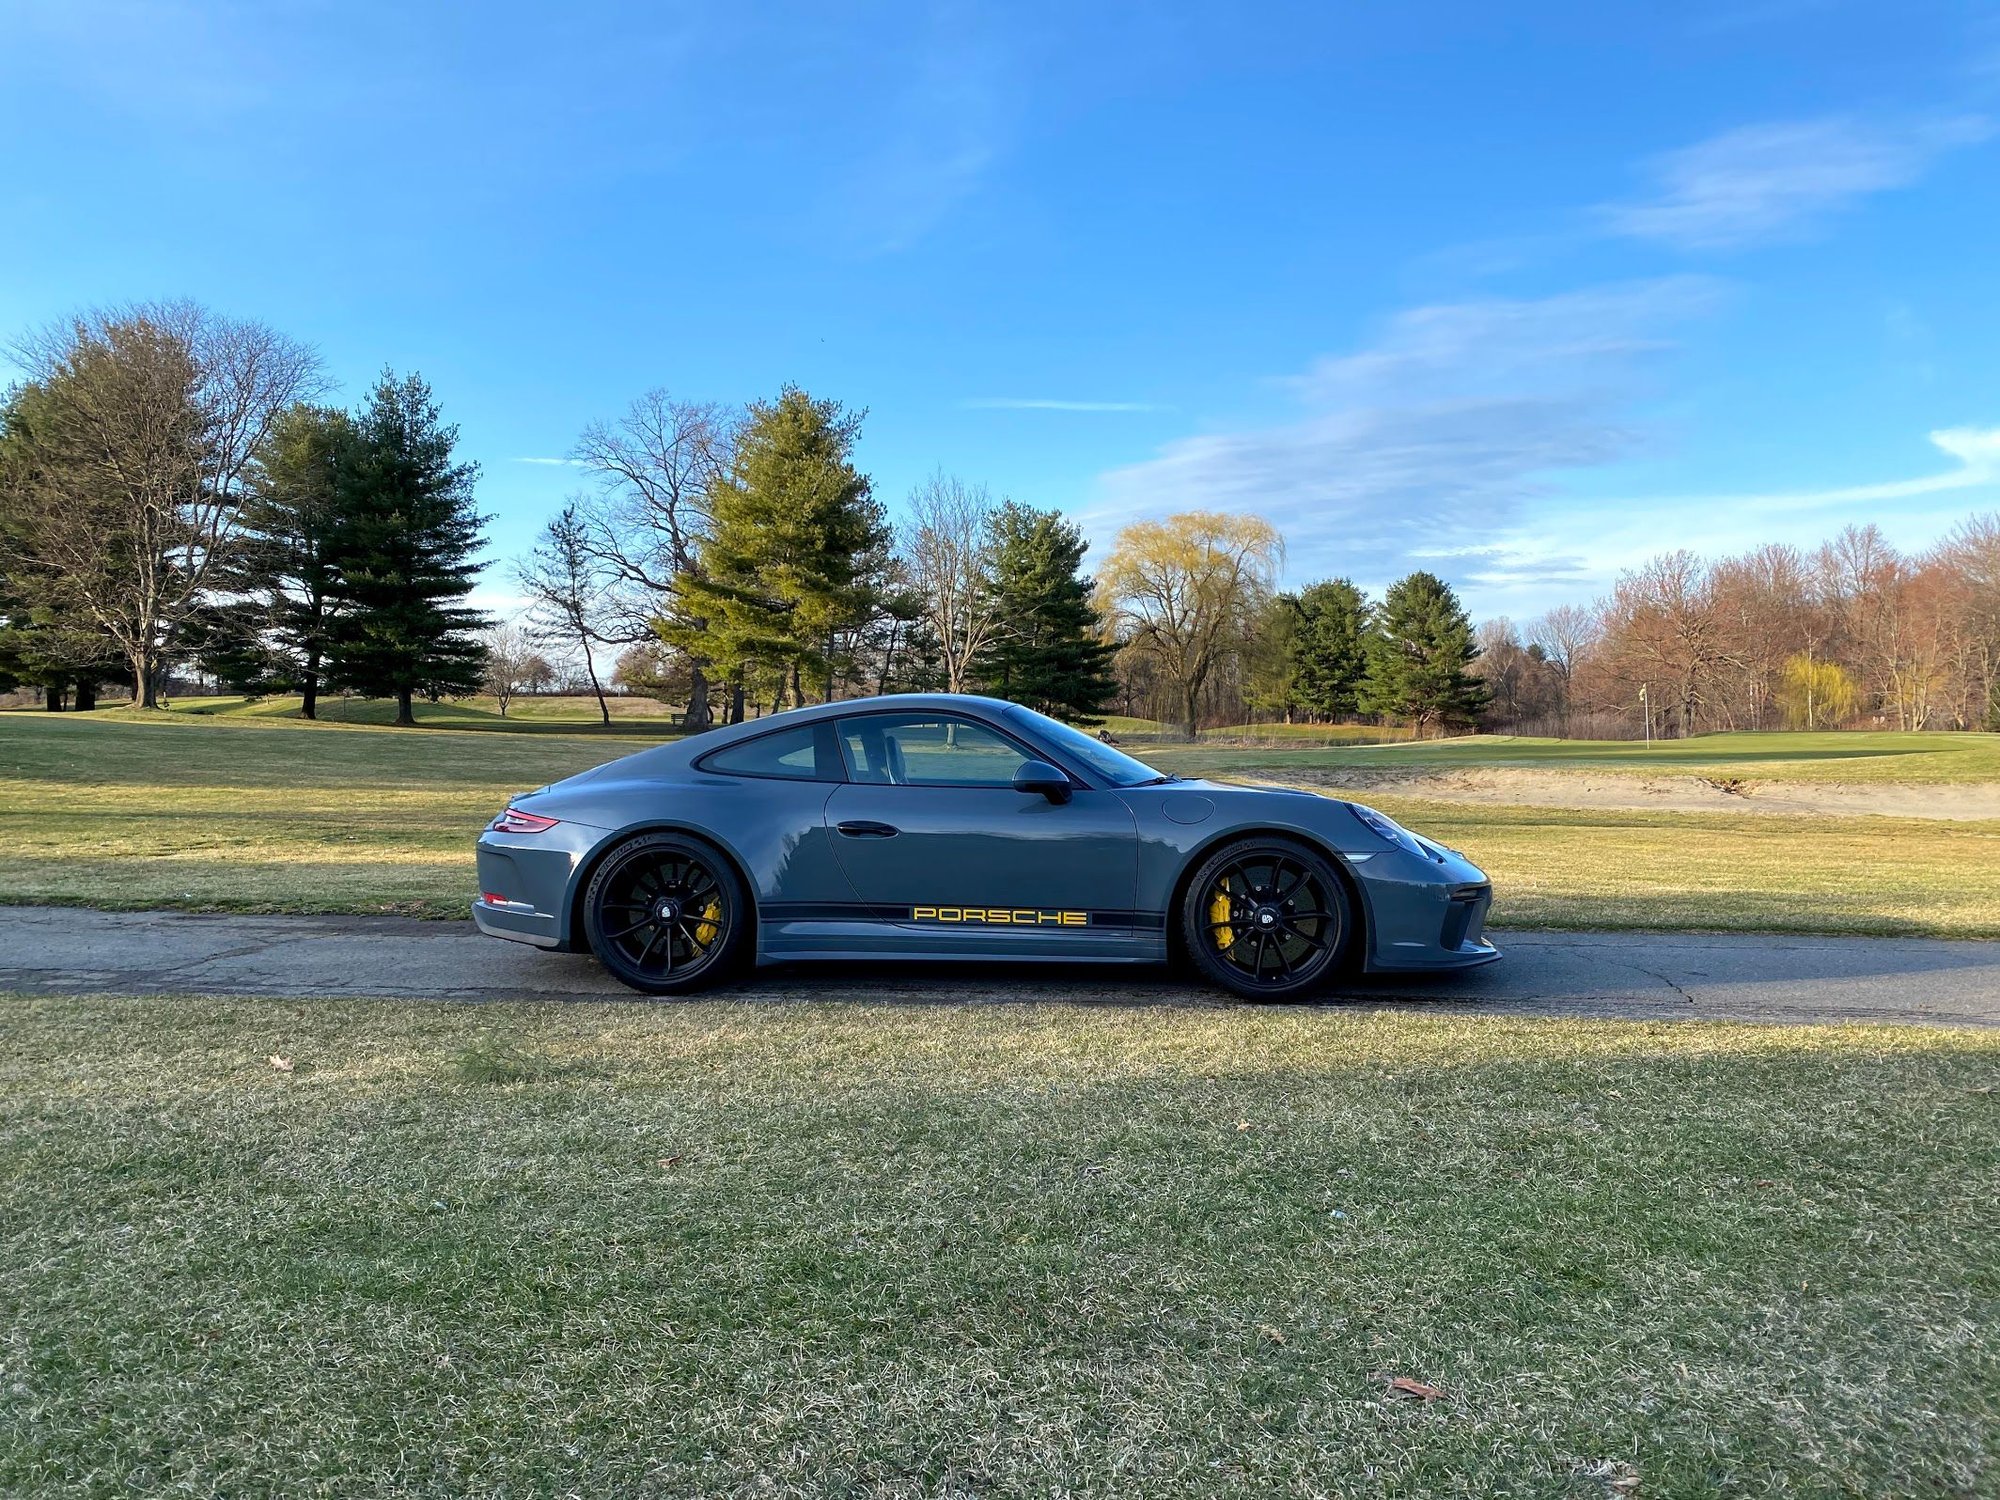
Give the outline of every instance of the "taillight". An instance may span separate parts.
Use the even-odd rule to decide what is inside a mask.
[[[542,832],[554,827],[559,820],[526,812],[510,806],[489,825],[490,831],[518,834]]]

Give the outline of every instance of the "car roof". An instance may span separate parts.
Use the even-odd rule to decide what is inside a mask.
[[[727,727],[731,737],[780,726],[805,723],[862,712],[925,710],[971,711],[977,716],[994,717],[1015,706],[1007,700],[968,694],[936,693],[906,693],[853,698],[789,709]]]
[[[1007,700],[968,694],[934,693],[910,693],[851,698],[790,709],[730,725],[718,725],[623,759],[629,770],[648,772],[690,765],[694,759],[739,741],[791,727],[854,714],[924,710],[968,713],[974,718],[996,719],[1015,705]]]

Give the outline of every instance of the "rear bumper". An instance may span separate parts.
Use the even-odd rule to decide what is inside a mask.
[[[485,935],[561,950],[568,947],[565,916],[573,873],[601,832],[564,823],[544,834],[509,836],[488,831],[477,843],[476,858],[479,896],[470,904],[475,925]]]
[[[561,944],[558,920],[553,914],[538,912],[519,903],[491,903],[480,897],[471,903],[471,913],[477,929],[484,935],[525,943],[544,948],[559,948]]]

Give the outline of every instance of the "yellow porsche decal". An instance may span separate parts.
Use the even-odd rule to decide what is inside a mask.
[[[1027,926],[1088,926],[1088,915],[1085,911],[959,906],[919,906],[912,908],[912,921],[952,924],[1016,925]]]

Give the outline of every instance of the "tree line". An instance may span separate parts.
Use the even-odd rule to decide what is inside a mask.
[[[695,727],[830,699],[897,691],[987,691],[1087,725],[1111,710],[1181,726],[1368,718],[1432,731],[1479,727],[1601,735],[1867,723],[1910,729],[2000,727],[2000,516],[1970,517],[1928,553],[1901,555],[1872,527],[1854,527],[1812,552],[1777,545],[1713,561],[1674,551],[1623,575],[1605,600],[1477,628],[1445,580],[1416,571],[1373,598],[1346,577],[1281,592],[1282,537],[1259,517],[1195,511],[1125,526],[1093,575],[1079,526],[940,471],[917,486],[895,525],[854,457],[864,414],[794,387],[740,408],[649,391],[615,420],[587,426],[569,456],[585,480],[510,568],[529,606],[520,621],[492,622],[468,606],[485,537],[471,465],[423,379],[386,372],[352,411],[324,403],[325,381],[313,352],[273,331],[184,302],[86,313],[17,346],[28,376],[0,400],[0,686],[40,684],[51,706],[90,707],[101,684],[124,677],[137,704],[154,706],[169,667],[192,665],[239,691],[300,693],[307,718],[328,690],[395,698],[397,723],[413,723],[413,701],[488,689],[500,700],[558,685],[592,692],[607,722],[609,691],[644,693],[680,706]]]
[[[1105,637],[1083,561],[1088,544],[1074,524],[940,473],[915,490],[902,526],[894,525],[853,457],[863,414],[791,386],[741,410],[649,391],[614,422],[589,426],[570,455],[588,481],[547,524],[514,573],[531,606],[526,638],[544,652],[581,665],[608,721],[596,658],[616,652],[610,685],[685,705],[688,723],[702,725],[834,698],[899,691],[990,691],[1075,721],[1088,723],[1114,690],[1109,664],[1119,647]]]
[[[650,391],[615,422],[588,427],[570,456],[588,482],[548,523],[515,574],[532,604],[524,645],[496,661],[581,661],[608,721],[597,655],[617,653],[608,686],[686,705],[690,723],[729,722],[807,702],[889,691],[988,692],[1085,725],[1117,706],[1194,730],[1240,699],[1257,710],[1329,718],[1365,713],[1405,718],[1422,727],[1472,721],[1486,704],[1469,619],[1450,588],[1427,573],[1402,580],[1376,608],[1345,579],[1282,596],[1273,589],[1283,546],[1273,527],[1256,517],[1194,512],[1125,527],[1097,576],[1084,569],[1087,544],[1077,525],[939,471],[908,496],[903,523],[893,526],[852,458],[861,415],[789,387],[773,401],[738,410]]]
[[[1814,550],[1774,544],[1709,561],[1684,550],[1664,554],[1621,576],[1610,596],[1589,607],[1562,607],[1520,629],[1504,618],[1481,626],[1479,672],[1492,694],[1488,722],[1556,734],[1691,734],[1716,729],[1835,728],[1856,724],[1892,729],[2000,729],[2000,513],[1967,516],[1933,547],[1912,556],[1892,548],[1875,525],[1851,526]]]
[[[484,618],[463,603],[475,584],[484,523],[473,502],[477,467],[454,458],[457,437],[422,378],[385,373],[354,412],[317,404],[326,384],[314,352],[268,328],[178,301],[91,312],[25,340],[16,353],[29,374],[0,402],[0,683],[41,685],[50,707],[92,707],[100,686],[123,675],[137,705],[156,707],[169,668],[191,662],[245,690],[301,692],[307,718],[328,688],[396,699],[398,723],[413,723],[412,699],[474,690],[482,674]]]
[[[1428,730],[1481,728],[1576,737],[1681,736],[1721,729],[1872,727],[2000,730],[2000,513],[1966,517],[1939,544],[1915,556],[1897,552],[1874,526],[1853,526],[1814,550],[1775,544],[1711,561],[1677,549],[1621,574],[1610,594],[1590,605],[1563,605],[1521,625],[1502,617],[1473,628],[1450,586],[1430,574],[1411,573],[1374,601],[1347,579],[1333,579],[1284,594],[1273,589],[1279,539],[1254,517],[1185,516],[1126,529],[1104,574],[1124,647],[1115,663],[1123,712],[1191,725],[1372,719]],[[1234,590],[1234,611],[1205,607],[1204,599]]]

